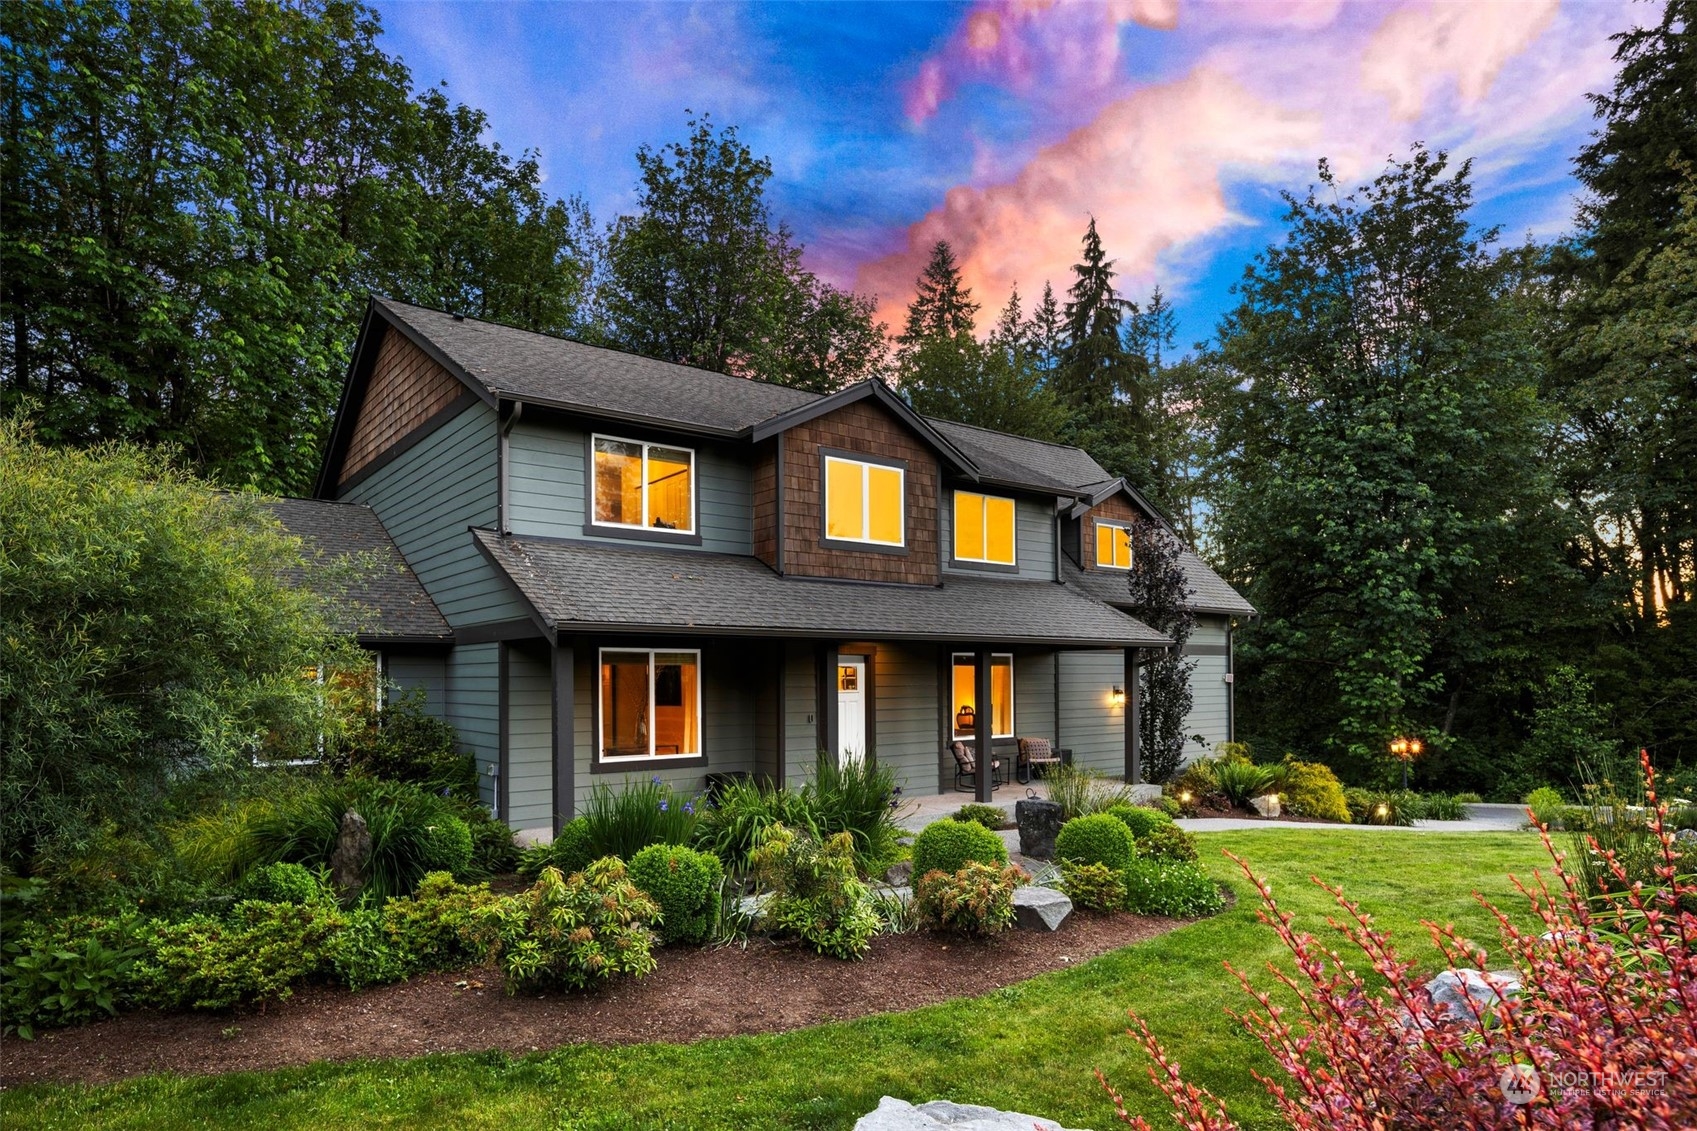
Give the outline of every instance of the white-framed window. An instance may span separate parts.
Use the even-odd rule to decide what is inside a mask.
[[[826,455],[824,459],[824,535],[831,540],[900,547],[905,545],[905,470],[899,466]]]
[[[1132,563],[1132,554],[1130,540],[1130,528],[1128,524],[1107,522],[1099,519],[1095,523],[1095,559],[1098,568],[1122,570],[1130,570]]]
[[[953,734],[956,739],[975,738],[979,726],[974,654],[957,652],[953,657],[952,685],[953,691]],[[1013,658],[1011,654],[993,654],[991,658],[991,677],[993,705],[991,738],[1006,738],[1015,736]]]
[[[591,514],[594,525],[693,534],[696,526],[694,480],[694,450],[670,445],[650,443],[597,434],[592,436]]]
[[[600,762],[637,762],[699,756],[703,753],[701,734],[702,702],[699,649],[646,649],[610,647],[599,649],[600,701],[598,747]]]
[[[954,558],[959,561],[1012,566],[1016,564],[1016,522],[1015,503],[1013,499],[957,490],[954,495]]]

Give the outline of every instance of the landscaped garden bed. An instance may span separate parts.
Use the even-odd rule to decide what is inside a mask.
[[[639,979],[621,979],[595,992],[505,993],[497,968],[432,974],[358,993],[326,986],[307,987],[288,1000],[216,1014],[142,1012],[0,1044],[0,1078],[8,1087],[36,1081],[101,1083],[148,1073],[208,1074],[334,1061],[490,1050],[521,1054],[578,1042],[626,1044],[772,1033],[979,995],[1165,933],[1185,921],[1148,916],[1075,912],[1057,931],[1008,931],[987,940],[920,932],[878,936],[863,960],[846,964],[795,945],[752,939],[745,945],[664,948],[654,973]]]

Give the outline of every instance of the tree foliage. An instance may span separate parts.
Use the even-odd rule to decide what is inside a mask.
[[[101,821],[132,827],[144,820],[171,780],[269,753],[305,753],[323,724],[320,689],[307,675],[340,656],[318,599],[283,571],[307,572],[297,541],[286,536],[253,496],[219,493],[151,452],[117,444],[82,450],[48,448],[13,420],[0,424],[0,669],[0,834],[9,863],[25,862],[48,840],[75,842]]]
[[[1130,593],[1129,610],[1134,617],[1173,640],[1172,649],[1145,663],[1141,668],[1142,696],[1141,704],[1142,772],[1145,782],[1164,783],[1182,764],[1187,736],[1183,728],[1194,701],[1189,680],[1197,661],[1183,658],[1183,648],[1195,628],[1196,614],[1191,600],[1194,594],[1182,565],[1183,548],[1176,535],[1156,520],[1136,522],[1128,532],[1133,560],[1128,582]]]

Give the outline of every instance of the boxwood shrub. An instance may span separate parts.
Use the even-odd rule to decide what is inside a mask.
[[[720,908],[720,885],[724,874],[722,864],[716,856],[681,846],[657,844],[643,849],[630,861],[630,876],[635,885],[656,902],[661,912],[659,931],[663,943],[702,944],[710,938],[718,920]]]
[[[1102,864],[1116,871],[1124,870],[1136,856],[1135,840],[1131,831],[1119,818],[1106,812],[1073,819],[1065,823],[1056,837],[1055,854],[1058,861],[1080,864]]]
[[[323,891],[314,873],[300,864],[281,862],[257,867],[248,872],[236,887],[237,899],[276,903],[307,904],[321,897]]]
[[[1172,817],[1161,810],[1127,804],[1118,804],[1105,811],[1126,825],[1136,839],[1141,839],[1157,828],[1164,827],[1171,827],[1173,823]]]
[[[1007,848],[998,834],[976,823],[948,819],[929,824],[916,838],[913,845],[913,876],[918,880],[934,870],[953,875],[971,861],[996,866],[1005,865],[1008,860]]]

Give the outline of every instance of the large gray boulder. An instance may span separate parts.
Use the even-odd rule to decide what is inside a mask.
[[[1062,810],[1059,804],[1044,800],[1018,800],[1015,805],[1015,819],[1018,827],[1021,855],[1035,859],[1048,860],[1053,859],[1055,840],[1062,823]]]
[[[1521,985],[1517,973],[1512,970],[1485,972],[1470,968],[1442,971],[1427,983],[1426,988],[1431,997],[1437,1019],[1447,1022],[1475,1024],[1475,1009],[1489,1019],[1499,1001],[1521,994]]]
[[[860,1118],[854,1126],[854,1131],[1007,1131],[1069,1131],[1054,1121],[1020,1113],[1003,1111],[985,1106],[960,1104],[939,1100],[917,1105],[885,1095],[875,1110]]]
[[[1055,931],[1074,909],[1069,897],[1062,892],[1049,888],[1028,885],[1016,888],[1012,899],[1016,926],[1021,929]]]
[[[332,884],[342,899],[350,903],[356,898],[364,883],[364,877],[373,847],[372,838],[364,818],[356,811],[348,810],[342,818],[337,841],[330,860]]]
[[[1258,815],[1267,818],[1278,818],[1281,814],[1281,807],[1280,800],[1277,794],[1268,794],[1250,799],[1250,805]]]

